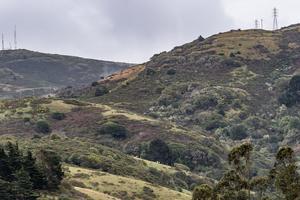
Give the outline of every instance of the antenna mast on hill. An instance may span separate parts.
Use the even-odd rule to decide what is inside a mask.
[[[261,29],[263,29],[264,28],[263,23],[263,19],[261,19]]]
[[[256,18],[255,23],[255,29],[258,29],[259,27],[259,22]]]
[[[4,34],[2,32],[2,49],[3,51],[5,47],[4,46]]]
[[[14,33],[14,48],[17,49],[17,28],[15,24]]]
[[[278,28],[278,12],[277,8],[274,8],[273,11],[273,30],[277,30]]]

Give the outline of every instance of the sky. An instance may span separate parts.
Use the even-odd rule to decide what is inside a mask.
[[[6,48],[10,48],[9,42],[13,47],[13,36],[14,26],[17,25],[17,32],[18,48],[26,49],[43,52],[78,56],[97,59],[135,63],[146,62],[154,54],[164,51],[168,51],[175,47],[191,41],[201,36],[205,37],[232,29],[248,29],[253,28],[255,19],[264,19],[264,29],[272,29],[272,8],[277,7],[279,11],[279,27],[300,23],[300,12],[296,9],[300,8],[300,0],[170,0],[0,0],[0,30],[4,35]]]

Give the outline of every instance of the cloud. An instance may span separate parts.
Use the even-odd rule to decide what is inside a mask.
[[[146,61],[154,54],[165,50],[169,50],[173,47],[190,41],[201,35],[207,36],[220,31],[224,31],[233,25],[232,19],[225,14],[221,0],[105,0],[28,0],[24,1],[16,0],[0,0],[0,29],[6,34],[6,41],[12,40],[13,25],[17,23],[18,33],[19,47],[46,52],[61,53],[101,59],[131,62],[142,62]]]

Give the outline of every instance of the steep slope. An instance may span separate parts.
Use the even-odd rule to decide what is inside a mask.
[[[99,82],[99,85],[82,90],[81,97],[91,102],[103,103],[172,122],[194,131],[199,131],[220,141],[226,146],[231,146],[244,140],[250,140],[256,145],[256,149],[263,158],[257,163],[261,169],[267,167],[267,163],[271,163],[267,156],[277,151],[278,147],[287,144],[292,145],[298,150],[300,121],[298,110],[300,80],[298,76],[300,68],[300,25],[294,25],[276,31],[256,30],[234,30],[212,36],[206,39],[201,37],[190,43],[175,48],[169,52],[164,52],[153,56],[151,60],[141,66],[137,66],[109,77],[105,80]],[[99,88],[109,91],[100,96],[94,97],[94,91]],[[130,71],[138,72],[123,78],[123,74],[130,74]]]
[[[10,50],[0,51],[0,98],[10,98],[16,96],[38,95],[51,93],[53,90],[64,87],[71,86],[76,87],[89,84],[93,81],[111,74],[122,69],[127,68],[130,64],[105,61],[101,61],[76,57],[40,53],[21,49],[19,50]]]

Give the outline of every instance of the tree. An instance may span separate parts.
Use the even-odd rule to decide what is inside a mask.
[[[233,169],[225,174],[219,182],[214,189],[214,198],[218,199],[219,198],[227,200],[236,199],[242,200],[251,198],[250,187],[250,168],[251,164],[250,161],[251,153],[253,149],[252,145],[250,143],[246,143],[232,149],[228,156],[228,160],[231,165]]]
[[[46,177],[47,183],[47,188],[50,189],[57,189],[61,182],[63,178],[64,174],[62,169],[61,160],[60,156],[53,151],[47,150],[41,150],[38,154],[39,160],[42,168]]]
[[[7,153],[8,157],[8,161],[11,171],[11,173],[13,173],[21,169],[22,165],[22,154],[19,149],[19,147],[17,143],[15,144],[10,143],[12,142],[8,142],[6,146]]]
[[[12,188],[10,187],[12,187],[10,182],[2,180],[1,178],[0,181],[0,199],[3,200],[10,200],[15,199],[14,194],[11,190]]]
[[[158,161],[165,164],[169,164],[169,165],[173,163],[172,154],[170,149],[169,148],[169,147],[163,140],[159,139],[155,139],[150,142],[148,149],[146,153],[146,158],[153,161]]]
[[[213,195],[213,190],[209,185],[203,184],[194,188],[192,200],[211,200]]]
[[[5,152],[3,148],[1,146],[0,151],[0,179],[2,179],[6,181],[11,180],[12,178],[12,173],[9,163],[8,157]]]
[[[264,198],[264,193],[268,187],[270,183],[269,177],[267,176],[259,176],[252,178],[251,183],[250,183],[252,191],[256,191],[257,200],[258,199],[260,200]]]
[[[275,187],[282,192],[282,193],[285,197],[286,200],[293,200],[300,197],[300,177],[298,172],[297,171],[297,166],[295,161],[294,154],[293,150],[289,147],[282,147],[278,152],[276,156],[276,161],[273,168],[270,173],[270,177],[274,179],[275,183]]]
[[[33,189],[33,185],[31,181],[30,182],[30,177],[27,171],[24,170],[24,168],[22,168],[14,174],[15,178],[13,189],[14,194],[16,195],[16,199],[19,200],[36,200],[38,196],[38,195],[34,193]]]
[[[27,171],[30,177],[30,179],[33,185],[32,184],[33,189],[43,189],[46,187],[47,183],[45,175],[44,175],[38,167],[36,163],[36,159],[34,158],[33,157],[31,152],[29,150],[24,158],[24,160],[23,165],[25,170]]]
[[[229,163],[233,165],[236,170],[237,173],[244,178],[248,179],[247,180],[248,185],[247,186],[249,199],[251,198],[250,189],[251,191],[250,185],[251,173],[250,169],[251,165],[250,160],[251,153],[253,149],[253,148],[252,144],[248,143],[245,143],[241,145],[241,146],[233,148],[228,157]]]

